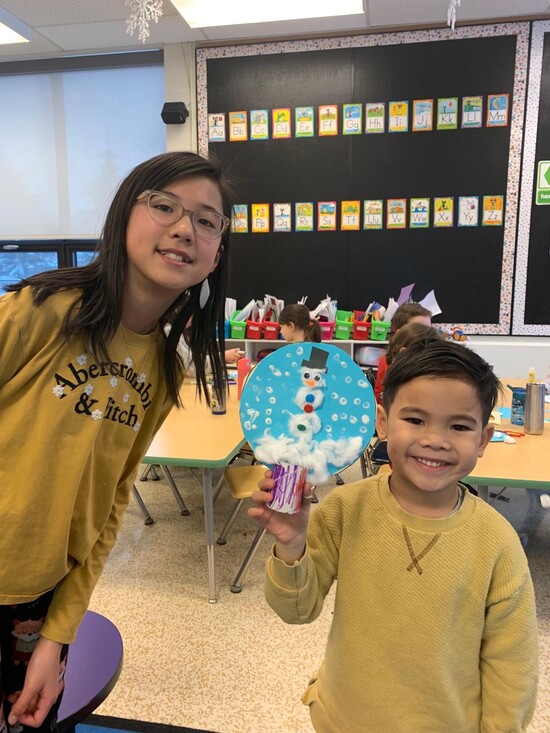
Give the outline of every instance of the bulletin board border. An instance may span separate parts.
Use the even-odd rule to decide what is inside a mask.
[[[533,23],[531,39],[531,53],[529,67],[529,84],[526,113],[522,176],[520,198],[521,205],[519,213],[514,300],[513,327],[511,332],[515,335],[550,335],[550,324],[525,324],[526,293],[531,219],[533,200],[533,187],[535,171],[538,122],[545,34],[550,32],[550,21],[538,21]]]
[[[316,51],[443,41],[513,35],[517,36],[513,100],[510,122],[510,141],[503,242],[503,254],[501,274],[501,295],[498,324],[464,323],[460,325],[466,334],[510,335],[512,327],[512,298],[514,291],[514,277],[516,232],[518,216],[519,187],[521,168],[521,155],[525,114],[525,98],[529,52],[530,22],[498,24],[436,29],[431,30],[345,36],[200,48],[196,52],[198,144],[200,154],[208,155],[208,116],[207,61],[211,59]],[[519,313],[520,301],[516,293],[516,303]],[[458,324],[439,324],[446,328]],[[518,315],[514,308],[514,324]],[[523,307],[525,302],[525,291],[523,290]],[[531,329],[525,333],[536,333]],[[524,275],[523,282],[524,289],[526,280]],[[513,331],[520,334],[525,331]]]

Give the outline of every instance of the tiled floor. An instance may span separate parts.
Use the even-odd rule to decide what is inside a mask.
[[[332,598],[327,599],[321,618],[309,626],[287,626],[275,616],[263,600],[263,566],[270,542],[266,537],[244,582],[242,594],[232,594],[228,588],[256,529],[243,511],[225,546],[216,546],[219,598],[217,605],[207,602],[206,559],[201,487],[187,469],[177,469],[175,475],[192,515],[183,518],[165,482],[139,483],[139,488],[157,523],[147,528],[136,504],[132,499],[119,540],[93,597],[91,608],[108,616],[120,628],[125,644],[124,668],[116,688],[97,712],[102,714],[206,729],[224,733],[312,733],[307,710],[299,701],[309,676],[320,663],[331,619]],[[541,656],[541,680],[537,712],[528,733],[548,733],[550,726],[550,511],[544,511],[522,490],[509,490],[510,502],[495,502],[521,532],[534,519],[538,527],[528,543],[527,551],[537,593]],[[215,509],[217,531],[221,528],[233,504],[227,492],[222,492]],[[360,476],[354,467],[343,474],[348,482]],[[334,487],[319,488],[320,498]]]

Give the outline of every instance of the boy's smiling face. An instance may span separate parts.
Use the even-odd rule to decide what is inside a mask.
[[[434,377],[419,377],[399,387],[388,414],[382,406],[378,405],[377,426],[379,437],[387,439],[389,455],[393,470],[391,481],[392,494],[410,511],[417,505],[451,510],[456,502],[458,481],[468,475],[482,455],[493,433],[493,428],[482,424],[482,409],[476,390],[471,384],[457,379]]]

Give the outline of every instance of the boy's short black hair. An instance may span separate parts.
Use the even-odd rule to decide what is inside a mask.
[[[440,340],[416,342],[398,355],[386,373],[384,381],[383,405],[387,413],[400,387],[419,377],[430,377],[454,379],[460,380],[473,386],[478,396],[482,412],[483,426],[487,424],[501,389],[499,381],[490,365],[482,358],[468,347],[455,342]]]

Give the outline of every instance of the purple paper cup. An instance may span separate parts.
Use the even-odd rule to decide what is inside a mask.
[[[297,513],[301,507],[302,495],[307,473],[307,469],[297,465],[287,464],[278,464],[273,467],[272,476],[275,482],[275,486],[273,490],[273,499],[267,506],[276,511],[290,514]]]

